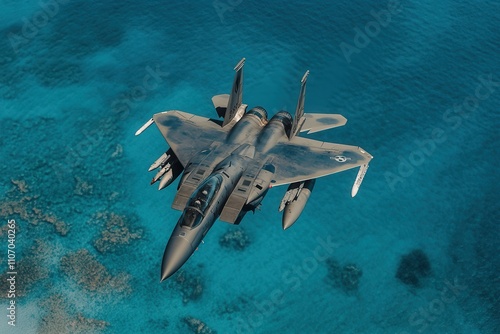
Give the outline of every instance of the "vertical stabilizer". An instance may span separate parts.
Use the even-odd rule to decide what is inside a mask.
[[[297,133],[300,129],[301,124],[303,121],[304,109],[304,105],[306,89],[306,84],[309,73],[309,70],[307,70],[301,80],[301,88],[299,97],[297,105],[294,120],[293,118],[292,128],[289,135],[289,139],[292,139]]]
[[[225,112],[223,126],[224,126],[231,122],[236,115],[239,108],[242,104],[243,79],[243,67],[245,62],[245,58],[241,58],[243,59],[236,65],[234,69],[236,72],[232,88],[227,107]]]

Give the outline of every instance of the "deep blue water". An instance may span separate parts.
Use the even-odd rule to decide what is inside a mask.
[[[17,222],[16,246],[18,266],[16,327],[8,326],[6,274],[2,275],[0,333],[58,333],[93,332],[116,333],[192,333],[184,318],[193,316],[217,333],[500,333],[499,229],[498,140],[500,89],[500,4],[496,1],[320,1],[185,1],[110,1],[100,4],[84,1],[6,1],[0,3],[0,182],[2,227],[12,218]],[[244,103],[264,106],[271,115],[282,109],[294,111],[303,71],[310,69],[305,111],[339,113],[349,119],[346,126],[309,136],[315,139],[361,146],[375,156],[358,195],[352,199],[349,193],[357,171],[352,170],[319,179],[310,200],[296,225],[283,232],[278,205],[286,188],[276,188],[268,193],[259,212],[247,215],[240,226],[251,242],[242,252],[219,246],[221,235],[237,228],[218,221],[184,268],[184,274],[159,284],[161,255],[180,213],[169,208],[175,195],[175,186],[160,192],[149,184],[148,166],[168,147],[157,130],[150,129],[137,138],[133,133],[154,113],[175,108],[207,117],[215,116],[210,97],[230,91],[234,65],[245,56]],[[429,259],[430,271],[415,284],[406,284],[395,276],[402,257],[418,248]],[[318,248],[343,267],[351,263],[362,271],[358,286],[350,290],[332,282],[332,262],[316,256]],[[7,235],[5,226],[1,232],[1,273],[7,272]],[[199,285],[203,291],[189,295],[191,285]],[[147,75],[156,79],[145,84]]]

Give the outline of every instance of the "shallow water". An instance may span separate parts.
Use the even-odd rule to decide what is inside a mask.
[[[198,319],[218,333],[500,333],[498,286],[499,248],[498,137],[500,90],[500,64],[499,3],[492,1],[403,1],[393,9],[386,1],[345,1],[312,3],[304,1],[206,1],[197,3],[124,1],[99,4],[77,0],[41,3],[34,1],[2,1],[0,15],[0,182],[2,227],[12,218],[17,222],[16,253],[18,264],[15,328],[7,324],[6,274],[2,274],[2,333],[67,333],[84,332],[125,333],[191,333],[186,316]],[[345,127],[310,135],[314,139],[359,145],[375,156],[357,197],[349,197],[355,169],[319,179],[311,199],[298,222],[286,232],[281,230],[281,217],[277,209],[285,188],[276,188],[268,194],[259,212],[247,215],[240,226],[250,243],[241,251],[221,246],[218,239],[237,228],[218,221],[184,268],[184,272],[159,285],[159,271],[163,250],[180,213],[169,208],[176,192],[173,187],[160,192],[149,185],[148,167],[167,147],[159,132],[152,128],[136,138],[133,133],[155,112],[178,109],[208,117],[215,116],[210,97],[230,91],[234,65],[245,56],[244,103],[263,106],[271,115],[282,109],[294,111],[303,72],[310,69],[305,111],[341,113],[349,120]],[[406,285],[395,277],[401,258],[416,248],[425,252],[432,271],[420,277],[418,285]],[[316,257],[318,250],[343,266],[351,264],[363,271],[356,288],[351,290],[333,283],[327,260]],[[374,23],[374,16],[390,8],[395,10],[382,26]],[[4,226],[0,234],[5,255],[8,238]],[[1,273],[7,273],[6,256],[1,256]],[[370,35],[365,41],[355,34],[366,29]],[[154,77],[154,84],[145,85],[147,75]]]

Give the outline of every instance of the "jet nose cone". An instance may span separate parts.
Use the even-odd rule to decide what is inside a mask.
[[[163,256],[161,272],[161,281],[165,280],[175,273],[187,260],[191,255],[193,253],[193,249],[190,242],[184,238],[175,236],[176,237],[171,237],[167,245]]]

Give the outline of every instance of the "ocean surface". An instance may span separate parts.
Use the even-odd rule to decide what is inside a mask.
[[[359,1],[146,1],[4,0],[0,4],[0,333],[465,333],[500,333],[499,165],[500,87],[500,2],[479,0]],[[180,213],[170,208],[176,184],[160,192],[150,183],[149,165],[169,147],[154,126],[137,138],[133,133],[156,112],[177,109],[207,117],[216,117],[211,96],[230,92],[236,62],[246,57],[243,103],[263,106],[271,115],[282,109],[294,112],[303,73],[310,69],[305,107],[306,112],[341,113],[349,122],[343,127],[306,136],[314,139],[360,146],[374,156],[357,197],[349,195],[358,170],[351,170],[319,179],[303,214],[294,226],[283,232],[278,207],[286,187],[271,189],[258,212],[248,214],[239,227],[217,221],[199,248],[178,274],[159,284],[160,268],[164,248]]]

